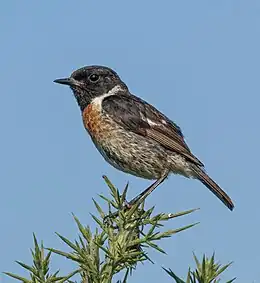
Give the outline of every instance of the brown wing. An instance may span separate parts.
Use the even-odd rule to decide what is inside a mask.
[[[173,151],[181,154],[187,158],[187,159],[200,166],[204,166],[203,165],[188,149],[181,144],[167,136],[167,135],[152,128],[146,130],[146,135],[154,140],[158,142],[166,148],[167,148]]]
[[[176,152],[186,157],[190,161],[197,165],[204,166],[191,152],[184,140],[184,137],[179,127],[155,108],[139,98],[132,95],[126,95],[120,94],[107,97],[103,100],[102,107],[103,110],[116,121],[127,129],[144,136],[146,136],[156,141],[164,147],[171,151]]]

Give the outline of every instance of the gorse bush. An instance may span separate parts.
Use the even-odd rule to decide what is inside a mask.
[[[194,258],[196,265],[196,269],[192,270],[189,268],[186,280],[183,280],[176,275],[171,269],[164,269],[174,280],[177,283],[216,283],[220,282],[219,276],[232,264],[230,263],[223,266],[220,264],[215,262],[215,260],[214,253],[211,258],[208,258],[204,255],[201,263],[194,253]],[[236,279],[234,278],[230,280],[225,283],[231,283]]]
[[[175,213],[166,213],[154,214],[154,207],[144,210],[144,200],[129,207],[125,205],[128,185],[121,194],[111,183],[106,176],[104,178],[110,190],[111,195],[110,199],[100,194],[100,198],[107,204],[105,212],[96,200],[93,200],[97,213],[92,215],[97,227],[93,232],[89,226],[83,226],[78,218],[74,214],[73,217],[77,225],[79,237],[75,240],[70,240],[58,233],[57,235],[72,251],[66,252],[52,248],[44,248],[43,243],[40,246],[34,234],[34,248],[32,252],[33,264],[30,266],[21,262],[16,262],[29,272],[29,277],[25,278],[8,272],[6,274],[25,283],[75,282],[73,279],[77,273],[80,282],[91,283],[111,283],[117,273],[123,279],[117,282],[127,282],[129,277],[137,267],[139,263],[152,260],[149,256],[149,250],[154,249],[161,253],[165,253],[158,243],[165,238],[171,237],[175,234],[187,230],[198,223],[193,223],[179,228],[168,230],[164,230],[164,222],[189,214],[195,211],[196,209]],[[189,269],[186,282],[182,280],[170,269],[164,269],[170,277],[178,283],[203,283],[218,282],[219,275],[231,264],[223,266],[214,262],[214,255],[209,259],[204,256],[201,264],[194,254],[197,267],[194,271]],[[57,254],[70,260],[76,263],[77,268],[70,273],[64,276],[60,276],[59,270],[51,274],[50,270],[52,254]],[[230,283],[235,279],[228,281]]]

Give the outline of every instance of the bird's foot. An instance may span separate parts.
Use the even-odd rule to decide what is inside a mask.
[[[130,209],[133,205],[130,200],[130,202],[129,202],[126,200],[124,200],[123,206],[123,210],[128,209]]]
[[[119,212],[121,211],[130,210],[133,205],[133,203],[129,202],[126,200],[124,200],[123,205],[122,207],[118,209],[118,211],[111,213],[110,213],[104,217],[103,222],[104,224],[108,225],[112,225],[113,219],[117,218],[119,216]]]

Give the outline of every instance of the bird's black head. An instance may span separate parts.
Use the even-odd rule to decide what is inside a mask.
[[[115,71],[107,67],[101,66],[87,66],[77,70],[73,72],[69,78],[58,79],[53,82],[63,84],[70,86],[73,92],[82,111],[93,99],[99,96],[103,95],[107,93],[116,87],[116,89],[122,91],[127,90],[127,88]]]

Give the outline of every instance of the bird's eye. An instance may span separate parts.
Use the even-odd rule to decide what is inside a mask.
[[[97,82],[99,79],[100,78],[99,75],[95,74],[91,74],[89,77],[89,80],[92,82]]]

